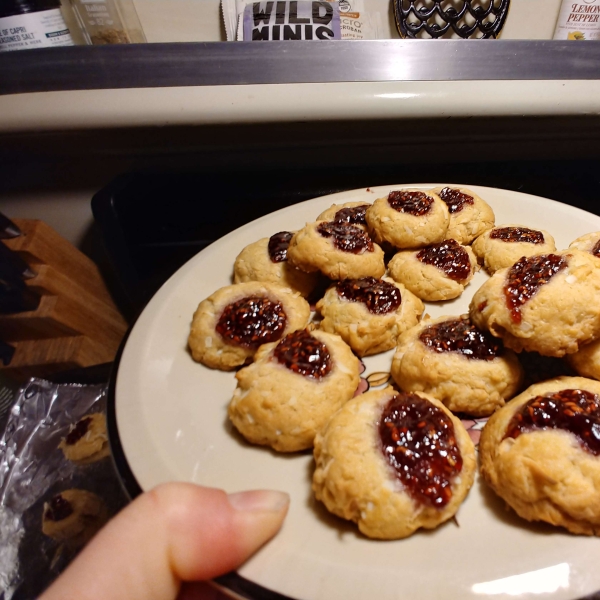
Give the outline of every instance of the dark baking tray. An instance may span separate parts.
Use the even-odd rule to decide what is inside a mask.
[[[133,172],[118,177],[92,197],[92,208],[116,286],[116,295],[123,312],[131,318],[138,313],[161,285],[185,262],[212,242],[242,225],[268,213],[301,201],[343,190],[380,185],[420,183],[458,183],[496,187],[544,196],[600,215],[600,160],[523,161],[504,162],[476,162],[417,164],[395,164],[365,167],[332,168],[325,166],[317,168],[190,171],[184,172]]]

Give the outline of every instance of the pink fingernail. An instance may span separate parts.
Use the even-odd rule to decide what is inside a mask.
[[[268,490],[255,490],[229,494],[228,497],[230,503],[234,509],[242,511],[275,511],[279,512],[289,504],[290,498],[288,494],[283,492]]]

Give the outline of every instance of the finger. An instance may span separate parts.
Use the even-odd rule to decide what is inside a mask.
[[[39,600],[168,600],[176,597],[182,581],[197,581],[210,579],[236,568],[278,531],[285,516],[289,503],[289,496],[281,492],[261,491],[242,492],[228,495],[224,491],[183,483],[168,483],[140,496],[107,524],[78,556],[64,573]]]

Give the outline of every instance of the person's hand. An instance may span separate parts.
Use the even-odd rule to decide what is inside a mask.
[[[168,483],[142,494],[110,521],[81,552],[66,570],[38,600],[172,600],[178,596],[187,598],[207,596],[207,586],[182,586],[182,582],[206,581],[236,568],[277,533],[287,512],[290,497],[285,493],[272,491],[253,491],[228,494],[220,490],[183,483]]]

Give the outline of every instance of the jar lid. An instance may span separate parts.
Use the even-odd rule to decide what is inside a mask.
[[[0,18],[27,13],[53,9],[61,7],[61,0],[3,0],[0,3]]]

